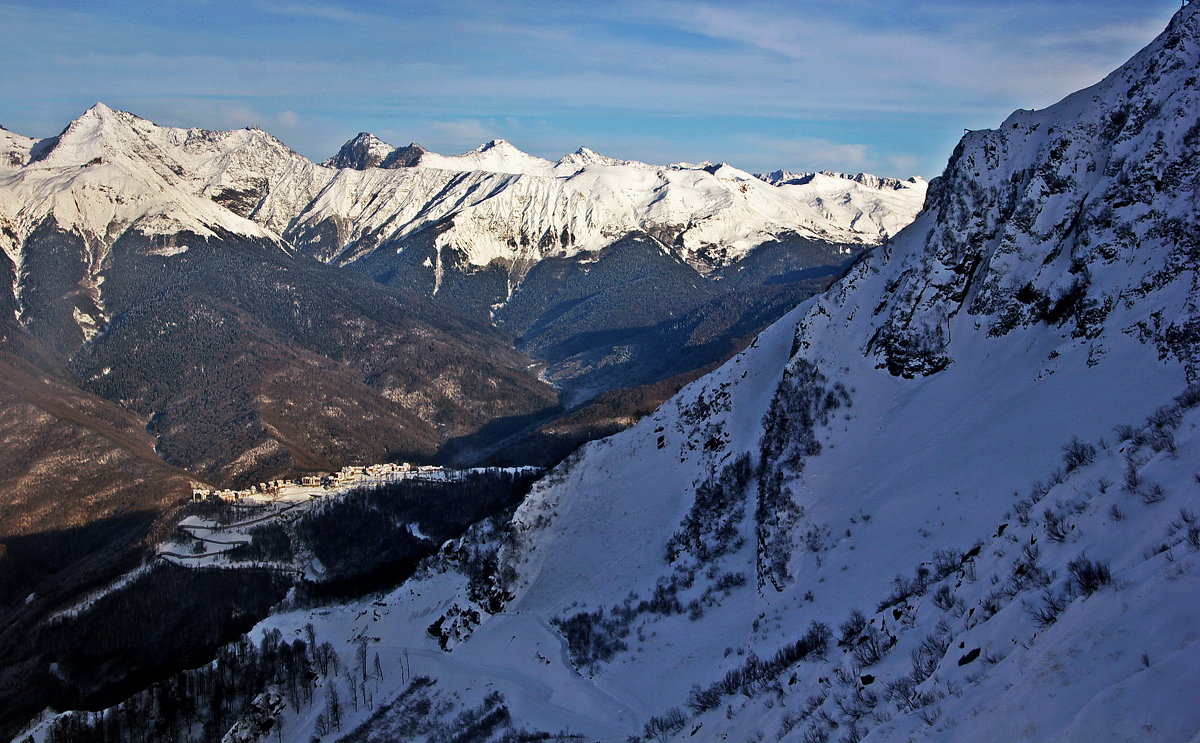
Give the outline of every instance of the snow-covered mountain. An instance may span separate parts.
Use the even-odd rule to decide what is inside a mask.
[[[16,168],[25,165],[28,161],[31,150],[36,141],[27,137],[14,133],[0,126],[0,167],[7,168]]]
[[[907,181],[823,173],[777,185],[725,164],[658,166],[606,157],[583,147],[555,163],[528,155],[502,139],[489,142],[471,152],[448,157],[421,150],[406,166],[364,167],[391,157],[387,146],[369,135],[358,135],[330,162],[347,166],[316,200],[301,210],[285,236],[302,250],[342,265],[361,260],[386,243],[393,250],[431,228],[436,228],[435,249],[451,251],[469,267],[483,268],[496,261],[514,267],[516,283],[528,265],[548,256],[565,256],[600,250],[631,231],[646,231],[704,271],[733,262],[764,242],[786,234],[851,245],[874,245],[905,226],[922,206],[926,184],[918,178]],[[345,153],[371,146],[373,154],[357,159]]]
[[[657,166],[605,157],[583,147],[555,163],[528,155],[504,140],[494,140],[462,155],[442,156],[414,144],[396,149],[368,133],[359,134],[323,165],[312,164],[258,128],[224,132],[163,127],[98,103],[54,138],[35,142],[3,130],[2,148],[6,168],[32,163],[4,184],[4,201],[23,213],[18,237],[52,211],[63,228],[78,227],[98,237],[133,224],[162,234],[173,227],[211,225],[257,235],[261,233],[191,197],[205,197],[323,259],[346,265],[386,241],[396,242],[448,221],[454,224],[439,236],[438,246],[461,251],[472,266],[597,250],[631,231],[643,230],[683,246],[688,256],[717,266],[728,263],[763,241],[788,233],[848,244],[874,245],[912,220],[924,200],[924,182],[812,173],[808,183],[777,187],[727,165]],[[72,215],[53,200],[78,191],[87,196]],[[336,235],[327,237],[321,226],[333,223]],[[108,189],[90,186],[111,181]]]
[[[317,610],[295,608],[266,620],[260,628],[329,641],[351,671],[322,675],[324,702],[257,710],[288,739],[347,734],[351,740],[434,739],[447,725],[496,739],[511,730],[577,733],[588,739],[971,740],[1196,740],[1200,715],[1190,698],[1200,685],[1198,625],[1200,400],[1197,320],[1200,171],[1200,5],[1184,6],[1159,38],[1105,80],[1042,111],[1018,111],[995,130],[971,132],[960,142],[916,223],[859,262],[827,292],[797,307],[741,353],[624,433],[592,443],[546,477],[510,517],[493,519],[443,549],[418,577],[386,595]],[[381,672],[368,680],[367,653],[379,653]]]
[[[109,244],[130,226],[145,234],[169,234],[186,229],[209,235],[214,228],[279,241],[278,233],[287,217],[252,207],[258,203],[249,196],[269,182],[275,192],[295,185],[294,171],[307,161],[258,128],[224,132],[160,127],[131,114],[96,104],[57,136],[34,144],[28,166],[9,174],[0,191],[6,203],[15,206],[21,217],[16,224],[18,238],[27,235],[48,215],[52,215],[63,230],[76,230],[95,242]],[[309,190],[319,188],[306,170],[304,179]],[[262,225],[245,218],[252,212]]]
[[[317,276],[309,258],[352,272],[335,280],[304,279],[309,285],[355,282],[365,274],[436,325],[444,315],[517,347],[501,354],[515,365],[522,352],[544,366],[524,372],[537,388],[539,371],[578,401],[606,390],[650,384],[712,367],[797,301],[817,290],[858,250],[877,243],[912,220],[924,199],[924,182],[878,188],[871,180],[821,176],[805,184],[773,185],[727,165],[657,166],[608,158],[583,148],[555,163],[534,157],[499,139],[462,155],[442,156],[414,144],[397,149],[368,134],[359,134],[323,166],[311,163],[259,128],[223,132],[165,127],[97,103],[54,138],[36,141],[0,129],[0,244],[11,267],[6,287],[19,324],[84,374],[116,401],[154,418],[164,403],[149,379],[130,387],[123,367],[102,362],[104,339],[118,317],[150,319],[129,310],[158,289],[194,283],[200,265],[255,256]],[[421,400],[419,418],[451,437],[471,433],[440,420],[439,406],[409,386],[386,392],[392,402]],[[248,278],[224,299],[268,311],[261,295],[269,289]],[[297,326],[310,351],[341,354]],[[279,299],[303,325],[303,299]],[[665,357],[657,346],[685,342],[687,352]],[[463,445],[478,454],[497,442],[493,439]],[[248,269],[227,264],[219,270],[232,277]],[[431,451],[428,430],[418,450]],[[143,347],[141,339],[116,355]],[[550,403],[541,389],[531,399]],[[357,303],[349,290],[341,300]]]
[[[5,147],[25,165],[0,168],[0,276],[0,305],[11,308],[20,329],[58,354],[57,365],[88,391],[151,419],[158,452],[172,463],[215,479],[281,474],[317,457],[382,459],[388,449],[432,456],[446,439],[472,432],[493,418],[552,406],[556,396],[505,337],[488,327],[468,327],[459,315],[300,255],[281,237],[298,203],[308,203],[337,171],[316,166],[258,128],[226,132],[166,128],[98,103],[56,137],[34,143],[6,135]],[[290,422],[278,418],[278,398],[288,398],[291,411],[309,410]],[[340,431],[314,436],[307,432],[333,424]],[[498,388],[464,382],[481,374]]]
[[[473,274],[497,266],[505,278],[497,291],[490,278],[475,281],[480,309],[506,303],[530,268],[546,257],[591,256],[632,232],[642,232],[663,243],[662,250],[707,273],[740,260],[763,243],[793,238],[847,246],[873,246],[911,221],[924,201],[925,183],[821,173],[775,185],[727,165],[657,166],[605,157],[583,148],[555,163],[525,154],[509,143],[498,139],[462,155],[442,156],[415,145],[395,149],[367,132],[356,136],[323,165],[313,164],[258,128],[222,132],[164,127],[98,103],[54,138],[36,141],[0,130],[0,219],[5,222],[4,249],[18,268],[13,291],[19,296],[24,261],[21,246],[49,216],[58,229],[83,235],[89,251],[83,288],[97,307],[81,309],[80,327],[89,335],[106,322],[100,277],[110,245],[128,230],[163,238],[162,255],[176,255],[170,236],[184,231],[208,237],[219,231],[278,243],[340,266],[352,265],[387,283],[426,286],[425,295],[438,295],[448,274]]]
[[[921,208],[927,184],[919,179],[904,181],[823,173],[775,184],[725,164],[659,166],[610,158],[583,147],[553,163],[524,153],[499,139],[462,155],[441,156],[414,145],[390,151],[375,138],[359,135],[331,162],[348,163],[313,201],[300,210],[283,235],[294,247],[323,261],[358,270],[390,286],[441,299],[518,337],[518,346],[546,365],[545,377],[581,394],[654,382],[719,362],[743,339],[822,285],[815,277],[832,274],[856,252],[900,231]],[[667,337],[685,341],[692,330],[664,327],[681,321],[686,325],[707,324],[725,337],[673,366],[663,365],[659,349]],[[365,159],[348,154],[371,146],[375,154]],[[651,247],[630,252],[638,240]]]
[[[334,156],[321,163],[323,166],[335,168],[349,168],[362,169],[379,167],[389,156],[396,149],[369,132],[361,132],[353,138],[345,143]]]

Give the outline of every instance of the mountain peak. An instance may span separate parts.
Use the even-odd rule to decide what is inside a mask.
[[[502,139],[493,139],[472,150],[454,156],[445,156],[421,150],[418,164],[425,167],[456,171],[483,171],[495,173],[524,174],[536,174],[547,175],[552,174],[553,163],[524,152],[506,140]]]
[[[35,144],[34,140],[15,133],[0,125],[0,168],[23,167],[29,160],[31,147]]]
[[[619,160],[615,157],[609,157],[598,152],[587,146],[581,146],[581,148],[576,150],[569,155],[563,158],[564,161],[569,159],[573,162],[583,164],[601,164],[601,166],[619,166],[619,164],[625,164],[625,160]]]
[[[108,128],[124,126],[137,122],[141,122],[154,127],[153,122],[126,111],[112,108],[102,102],[96,102],[68,125],[67,130],[86,125],[97,125]]]
[[[411,142],[407,146],[393,149],[384,159],[378,167],[393,169],[405,167],[414,167],[420,164],[423,158],[429,151],[416,142]]]
[[[131,113],[112,108],[101,102],[96,102],[68,125],[68,130],[74,126],[94,122],[108,125],[137,120],[144,120]]]
[[[862,172],[851,174],[834,171],[796,172],[780,169],[769,173],[755,175],[758,179],[776,186],[790,185],[794,186],[811,184],[820,179],[829,179],[854,182],[871,189],[897,191],[917,187],[923,189],[927,184],[924,179],[914,176],[904,179],[880,176]]]
[[[142,120],[132,114],[112,109],[102,102],[97,102],[75,119],[57,136],[39,141],[33,150],[30,162],[46,162],[59,166],[88,164],[103,158],[106,139],[120,136],[117,131],[128,125]]]
[[[79,118],[91,116],[102,117],[114,115],[119,112],[102,102],[96,102],[83,113]]]
[[[411,167],[421,164],[422,159],[429,151],[414,141],[403,147],[395,147],[369,132],[361,132],[341,146],[337,154],[322,163],[326,167],[355,169],[360,170],[371,168],[393,169]]]
[[[394,152],[395,148],[391,145],[369,132],[360,132],[344,144],[335,155],[327,160],[322,164],[328,167],[341,168],[351,168],[361,170],[380,166],[387,157]]]
[[[390,144],[370,132],[360,132],[347,142],[347,144],[376,145],[382,145],[391,148]]]
[[[616,158],[602,154],[586,146],[580,146],[577,150],[562,157],[555,165],[555,169],[561,172],[571,172],[594,166],[623,167],[631,167],[644,170],[657,170],[660,166],[650,165],[641,161]]]

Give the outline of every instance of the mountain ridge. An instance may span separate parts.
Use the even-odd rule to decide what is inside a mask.
[[[124,364],[91,369],[91,344],[117,342],[113,329],[144,340],[145,330],[130,330],[130,317],[129,297],[144,301],[153,287],[130,287],[138,275],[203,292],[189,279],[203,263],[241,261],[241,256],[219,254],[221,244],[269,253],[254,271],[290,261],[302,275],[316,277],[306,259],[362,274],[425,311],[470,320],[486,337],[510,337],[574,401],[609,389],[657,384],[722,360],[746,334],[817,288],[852,254],[911,220],[924,193],[924,183],[879,190],[845,178],[777,188],[729,166],[655,166],[606,158],[582,147],[556,164],[527,155],[499,139],[462,155],[445,157],[416,146],[394,148],[363,132],[342,149],[347,167],[365,158],[387,168],[327,167],[310,162],[258,127],[223,132],[166,127],[98,103],[52,138],[36,141],[4,135],[9,167],[0,170],[0,245],[12,264],[11,283],[18,323],[90,375],[112,367],[118,376],[88,383],[115,396]],[[645,347],[631,355],[623,338],[640,335],[643,343],[685,330],[654,329],[670,318],[654,311],[653,297],[676,296],[672,312],[733,335],[699,343],[675,365],[645,363]],[[566,310],[579,292],[563,284],[585,277],[592,288],[591,319]],[[251,295],[267,286],[227,294],[219,300],[270,311]],[[633,256],[613,247],[630,235],[659,247]],[[153,416],[146,396],[127,390],[113,401],[140,400],[142,413]],[[428,424],[438,414],[423,401],[420,417]],[[795,220],[792,205],[807,203],[804,219]],[[452,425],[444,433],[452,438],[471,433]],[[541,298],[524,281],[536,274]],[[555,270],[530,271],[553,258]],[[426,436],[414,451],[430,452]],[[708,235],[690,246],[692,231]],[[515,365],[515,354],[497,354]]]

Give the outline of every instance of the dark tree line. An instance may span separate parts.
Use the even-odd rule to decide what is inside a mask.
[[[806,459],[822,452],[818,429],[827,424],[838,411],[851,405],[849,393],[840,382],[830,382],[815,365],[803,358],[795,358],[789,365],[763,420],[763,436],[760,446],[760,474],[755,508],[758,584],[760,589],[769,582],[778,592],[789,582],[788,563],[792,554],[792,535],[799,532],[804,508],[793,499],[787,482],[804,468]]]
[[[46,743],[127,743],[131,741],[154,741],[160,743],[188,743],[192,741],[218,741],[244,713],[252,700],[270,686],[274,686],[294,708],[300,709],[313,703],[316,674],[316,656],[319,651],[300,638],[287,642],[278,630],[266,632],[258,645],[244,637],[219,649],[213,662],[200,668],[181,672],[155,684],[111,708],[101,712],[76,712],[59,718],[49,727]]]
[[[247,631],[285,595],[290,583],[287,577],[261,570],[222,571],[189,569],[162,562],[122,588],[104,596],[81,612],[60,618],[42,628],[37,641],[44,657],[55,664],[61,687],[53,702],[57,708],[105,707],[113,704],[133,691],[180,668],[207,662],[217,648]]]
[[[435,553],[445,541],[461,536],[469,526],[519,503],[540,473],[533,470],[507,470],[489,469],[446,480],[408,479],[361,487],[337,499],[332,499],[296,521],[295,532],[327,570],[321,586],[309,585],[304,588],[316,595],[355,595],[396,585],[410,575],[420,560]]]

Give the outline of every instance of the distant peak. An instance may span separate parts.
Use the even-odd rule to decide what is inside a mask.
[[[322,164],[328,167],[347,168],[361,170],[378,167],[395,152],[395,148],[372,133],[368,132],[360,132],[341,146],[336,154]]]
[[[587,162],[592,163],[617,164],[623,161],[602,154],[586,146],[581,146],[575,151],[574,155],[578,158]]]
[[[604,156],[585,146],[581,146],[571,154],[563,156],[558,163],[559,166],[570,166],[574,167],[594,165],[612,165],[619,164],[622,162],[612,158]]]
[[[899,190],[924,184],[924,180],[916,176],[905,179],[878,176],[867,173],[848,174],[836,171],[794,172],[780,169],[767,174],[757,174],[756,178],[776,186],[791,185],[807,185],[821,178],[842,180],[856,183],[865,187],[878,190]]]
[[[409,145],[394,149],[384,158],[378,167],[394,169],[405,167],[413,167],[419,164],[423,156],[428,153],[427,149],[412,141]]]
[[[30,162],[54,162],[59,165],[81,165],[103,156],[107,139],[123,137],[122,132],[141,120],[133,114],[112,109],[102,102],[97,102],[70,123],[56,136],[39,141],[33,149]]]
[[[95,121],[107,124],[122,122],[128,123],[138,121],[147,121],[136,115],[119,109],[114,109],[101,102],[97,102],[89,108],[72,123]]]
[[[114,109],[101,102],[97,102],[89,108],[72,122],[68,129],[77,124],[89,122],[99,122],[106,123],[118,121],[125,121],[134,120],[139,118],[132,114]]]
[[[506,149],[517,150],[517,148],[505,139],[494,139],[479,146],[476,151],[481,152],[485,152],[490,150],[499,148]]]
[[[133,127],[140,128],[144,126],[157,127],[153,122],[126,111],[112,108],[101,102],[97,102],[72,121],[59,136],[60,138],[72,133],[84,131],[95,132],[101,134],[109,134]]]
[[[581,168],[599,166],[649,168],[655,168],[659,166],[650,166],[645,163],[634,160],[627,160],[616,158],[602,154],[586,146],[580,146],[577,150],[562,157],[554,167],[562,169],[573,169],[577,170]]]

